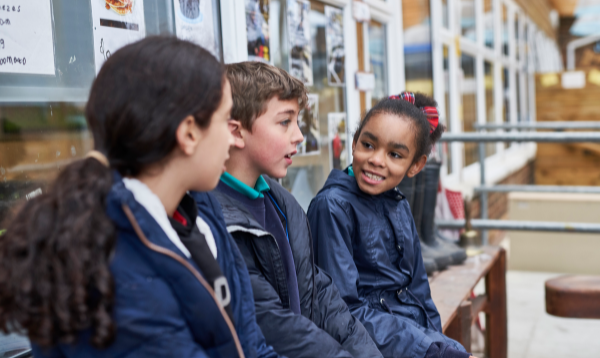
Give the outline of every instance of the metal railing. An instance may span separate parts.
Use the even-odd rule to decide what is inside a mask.
[[[492,229],[522,231],[542,231],[588,233],[600,233],[600,224],[543,222],[525,221],[495,220],[488,219],[488,192],[512,192],[516,191],[535,192],[587,193],[600,194],[600,187],[590,186],[547,186],[525,185],[485,185],[485,142],[539,142],[570,143],[585,142],[600,143],[600,132],[515,132],[496,132],[488,133],[484,132],[470,133],[445,133],[439,141],[446,142],[478,142],[478,150],[480,170],[480,186],[473,189],[480,195],[480,203],[481,219],[471,219],[471,228],[481,230],[482,243],[487,245],[488,239],[487,230]],[[600,122],[536,122],[534,123],[504,124],[475,124],[475,128],[481,130],[508,129],[547,129],[562,130],[585,129],[600,129]],[[461,229],[465,227],[465,220],[436,220],[436,226],[440,228]]]

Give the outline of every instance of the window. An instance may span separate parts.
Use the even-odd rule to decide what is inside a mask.
[[[468,132],[474,131],[474,125],[477,120],[477,110],[476,99],[477,91],[475,71],[475,57],[466,54],[462,54],[461,59],[461,67],[463,75],[461,88],[462,100],[462,110],[463,131]],[[469,165],[478,161],[478,151],[477,143],[465,143],[465,165]]]
[[[449,29],[449,15],[448,4],[448,0],[441,0],[442,6],[442,26],[447,29]]]
[[[450,111],[451,105],[450,101],[450,97],[449,66],[449,50],[448,46],[444,45],[443,48],[443,61],[444,91],[445,111],[446,127],[447,125],[446,131],[450,132],[452,131]],[[446,154],[447,158],[446,165],[448,170],[447,174],[452,174],[452,147],[449,143],[445,142],[443,144],[443,149]]]
[[[461,32],[464,37],[470,40],[476,41],[476,28],[475,5],[475,0],[460,0],[460,13],[461,15],[460,20]]]
[[[413,92],[421,92],[431,96],[433,95],[433,82],[432,63],[430,13],[429,1],[420,0],[418,1],[402,1],[404,36],[405,75],[406,81],[406,90]]]
[[[502,51],[505,56],[509,56],[509,25],[508,10],[506,5],[502,3],[501,7],[502,21]]]
[[[310,1],[309,21],[312,56],[312,85],[308,85],[312,114],[305,112],[301,114],[300,123],[305,122],[310,128],[303,129],[301,123],[301,129],[305,138],[307,150],[296,155],[286,177],[282,179],[282,185],[292,193],[303,209],[307,210],[310,202],[324,184],[332,168],[343,169],[348,165],[347,132],[345,115],[346,111],[344,87],[331,84],[328,79],[328,67],[327,28],[329,19],[326,15],[326,5],[318,1]],[[270,33],[285,33],[281,28],[286,25],[285,16],[279,16],[279,22],[270,21]],[[281,60],[277,65],[288,71],[285,66],[289,63],[290,54],[282,50],[280,54]],[[287,14],[286,2],[271,1],[271,10],[275,2],[280,14]],[[338,73],[342,74],[344,70],[344,61],[336,63]],[[283,49],[287,48],[284,36],[280,36],[279,48]],[[310,121],[305,121],[302,116],[310,116]]]
[[[494,66],[492,62],[484,61],[484,75],[485,93],[486,115],[486,123],[495,123],[495,116],[494,93]],[[486,158],[496,153],[496,143],[486,143]]]
[[[494,49],[494,35],[495,37],[494,28],[494,15],[493,0],[484,0],[484,40],[485,46]]]
[[[386,46],[385,25],[382,24],[376,21],[371,21],[368,28],[369,46],[370,71],[375,75],[375,87],[371,94],[371,107],[388,96],[386,69]]]

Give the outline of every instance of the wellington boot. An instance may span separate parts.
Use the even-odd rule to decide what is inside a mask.
[[[449,253],[452,259],[452,265],[457,265],[461,264],[465,261],[467,257],[467,253],[465,249],[461,248],[458,244],[452,240],[445,237],[440,232],[436,230],[436,241],[439,245],[443,247],[443,250]]]
[[[441,256],[446,255],[452,264],[461,264],[466,258],[466,251],[449,241],[443,240],[436,236],[436,230],[434,221],[439,182],[441,163],[433,161],[429,161],[426,165],[423,171],[424,175],[424,180],[423,209],[421,226],[422,237],[422,241],[431,248],[438,252]]]
[[[422,241],[421,242],[421,250],[424,261],[426,259],[433,259],[436,265],[439,270],[443,270],[453,263],[451,256],[442,250],[437,248],[433,248],[429,246]]]
[[[433,272],[438,271],[437,265],[436,264],[434,260],[430,258],[423,258],[423,261],[426,273],[428,274],[426,275],[431,275]]]

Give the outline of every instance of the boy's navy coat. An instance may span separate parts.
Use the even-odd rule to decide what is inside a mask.
[[[347,306],[341,298],[330,277],[314,264],[311,233],[305,213],[292,195],[274,180],[264,177],[271,189],[269,193],[281,211],[282,224],[287,228],[299,286],[301,315],[294,314],[290,309],[288,289],[280,252],[274,237],[255,221],[253,215],[243,207],[241,203],[223,193],[215,192],[217,198],[221,203],[228,231],[232,234],[245,260],[249,271],[255,300],[257,320],[269,345],[273,346],[277,352],[290,357],[322,358],[331,357],[382,357],[365,329],[350,313]]]
[[[330,274],[353,315],[361,321],[385,357],[424,357],[432,342],[437,341],[446,343],[464,352],[460,345],[442,334],[440,316],[432,300],[426,273],[423,265],[419,241],[409,205],[400,192],[394,189],[377,196],[368,195],[360,190],[355,178],[340,170],[333,170],[323,188],[311,203],[308,212],[308,217],[314,237],[315,257],[318,265]]]
[[[194,262],[186,257],[169,239],[155,220],[125,187],[119,175],[115,175],[115,182],[107,200],[107,213],[117,228],[117,240],[110,266],[115,286],[113,317],[117,329],[115,340],[108,348],[99,351],[89,344],[90,331],[83,332],[75,345],[60,345],[51,349],[44,349],[33,345],[34,357],[145,357],[161,357],[220,358],[241,357],[237,335],[246,357],[278,357],[271,347],[267,346],[254,318],[253,303],[248,283],[248,273],[231,238],[223,229],[218,202],[209,194],[193,194],[198,203],[199,214],[209,225],[214,235],[218,252],[217,258],[230,286],[235,324],[235,328],[229,323],[227,314],[217,305],[212,289],[207,285]]]

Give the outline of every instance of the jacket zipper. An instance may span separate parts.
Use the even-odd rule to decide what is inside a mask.
[[[138,223],[130,209],[125,203],[122,207],[140,241],[151,250],[163,255],[170,257],[181,264],[189,270],[209,293],[217,306],[227,325],[233,338],[240,358],[245,358],[241,345],[233,324],[224,310],[219,303],[212,288],[208,284],[196,269],[181,257],[170,250],[154,244],[149,241],[141,229]]]

